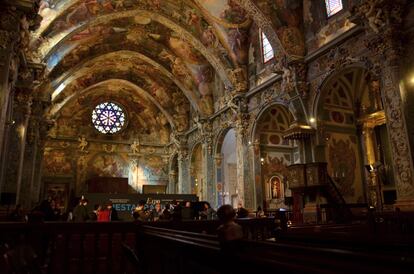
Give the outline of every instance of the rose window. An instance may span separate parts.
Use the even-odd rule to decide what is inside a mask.
[[[121,130],[125,123],[125,114],[122,108],[118,105],[112,102],[105,102],[96,106],[92,113],[92,122],[98,131],[104,134],[113,134]]]

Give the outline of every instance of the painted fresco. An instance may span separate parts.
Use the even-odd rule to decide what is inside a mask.
[[[73,170],[72,166],[71,159],[67,154],[65,151],[61,150],[45,150],[44,156],[43,169],[43,173],[46,175],[60,175],[69,176],[73,175]]]
[[[127,173],[126,164],[124,160],[119,156],[115,154],[97,154],[89,163],[90,169],[88,172],[90,177],[127,177]]]
[[[248,17],[246,11],[240,7],[237,1],[231,0],[195,0],[196,3],[205,17],[214,27],[220,41],[229,51],[230,57],[234,64],[246,65],[248,61],[248,27],[250,27],[251,21]]]
[[[292,55],[303,56],[305,53],[305,47],[304,38],[302,33],[303,25],[302,19],[303,17],[303,10],[302,1],[298,0],[256,0],[256,4],[263,13],[271,20],[279,39],[287,52]]]
[[[362,200],[362,174],[360,158],[358,155],[359,153],[356,136],[349,136],[345,134],[336,133],[332,133],[329,140],[327,150],[328,168],[328,172],[333,180],[335,181],[336,185],[343,196],[350,202],[356,202]]]
[[[214,78],[214,71],[204,57],[189,44],[170,31],[169,29],[158,23],[152,22],[143,27],[139,25],[134,26],[134,18],[121,18],[123,19],[113,20],[106,25],[100,27],[108,30],[92,37],[81,38],[83,42],[68,40],[59,46],[64,50],[58,51],[49,58],[48,65],[51,72],[50,76],[54,78],[58,76],[79,64],[83,60],[88,60],[100,54],[123,50],[125,54],[126,49],[143,54],[158,63],[157,65],[171,72],[173,76],[186,89],[194,92],[196,97],[200,102],[201,111],[205,113],[212,113],[213,109],[211,86]],[[135,58],[133,73],[140,75],[144,74],[145,79],[144,83],[155,81],[148,75],[163,75],[160,70],[152,67],[154,64],[150,66],[144,62]],[[130,77],[134,77],[134,74],[128,70],[128,65],[118,62],[121,57],[113,58],[107,58],[109,59],[94,63],[94,67],[103,68],[112,68],[112,70],[125,71],[129,72]],[[126,25],[131,25],[129,29],[122,28]],[[83,84],[89,85],[89,82],[85,80]],[[92,76],[85,72],[89,78]],[[187,96],[192,97],[188,93]],[[108,73],[112,76],[111,72]]]

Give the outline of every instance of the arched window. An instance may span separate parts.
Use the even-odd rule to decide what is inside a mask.
[[[262,53],[263,63],[265,63],[269,61],[274,58],[274,52],[272,47],[269,41],[263,31],[261,31],[261,35]]]
[[[343,8],[342,0],[325,0],[327,13],[327,16],[330,17],[342,10]]]
[[[105,102],[96,106],[92,113],[92,122],[98,131],[104,134],[113,134],[121,130],[125,123],[125,114],[122,108],[118,105],[112,102]]]

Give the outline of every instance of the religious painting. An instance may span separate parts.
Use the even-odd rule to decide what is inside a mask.
[[[91,171],[90,169],[90,174],[95,176],[102,177],[126,177],[126,165],[123,159],[119,155],[115,154],[99,154],[94,157],[90,163]]]
[[[49,199],[53,200],[56,205],[56,207],[64,211],[68,204],[68,184],[64,183],[47,183],[45,187],[45,199]]]
[[[46,150],[44,154],[43,172],[46,174],[53,175],[68,175],[72,174],[72,164],[68,155],[66,155],[65,151],[61,150],[54,150],[50,151]]]

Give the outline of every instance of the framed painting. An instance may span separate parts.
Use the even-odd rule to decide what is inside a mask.
[[[67,208],[68,204],[68,191],[69,191],[67,183],[47,183],[45,186],[45,199],[50,199],[54,200],[58,208],[59,208],[63,211]]]

